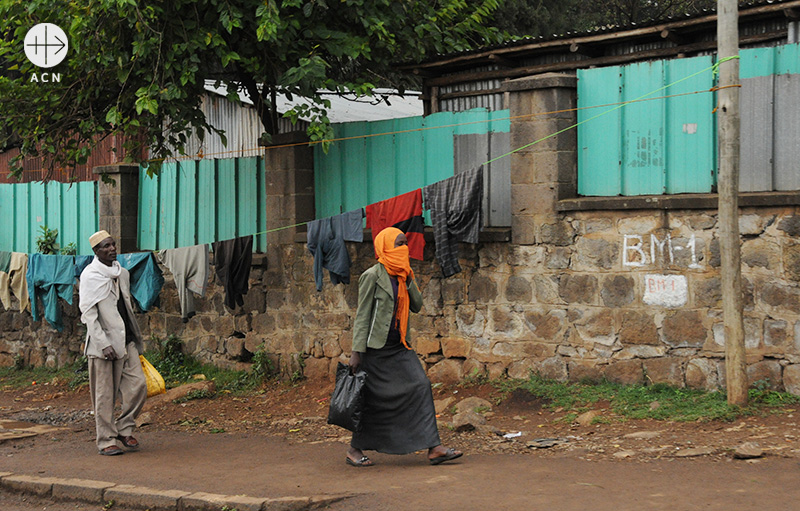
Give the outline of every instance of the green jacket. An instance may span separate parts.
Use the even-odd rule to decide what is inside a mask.
[[[385,345],[394,311],[394,296],[390,278],[384,266],[378,263],[364,272],[359,279],[358,305],[353,330],[353,352],[365,353],[367,348],[380,349]],[[414,279],[407,281],[407,288],[409,293],[410,311],[416,313],[420,311],[423,303],[421,293]],[[410,332],[407,328],[406,342],[410,344]]]

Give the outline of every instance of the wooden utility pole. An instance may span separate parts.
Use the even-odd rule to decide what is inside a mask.
[[[739,83],[739,58],[723,59],[739,56],[738,9],[737,0],[717,0],[717,34],[719,70],[718,110],[719,164],[718,189],[719,193],[719,229],[721,264],[722,296],[726,362],[727,392],[728,404],[747,406],[748,394],[744,339],[740,236],[738,222],[738,203],[740,144]]]

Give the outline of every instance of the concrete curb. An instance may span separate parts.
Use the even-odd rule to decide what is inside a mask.
[[[30,476],[0,471],[0,491],[25,493],[62,500],[104,504],[113,500],[116,505],[129,508],[146,509],[153,511],[219,511],[225,507],[239,511],[305,511],[319,508],[349,497],[347,494],[306,497],[265,498],[242,495],[226,495],[201,492],[189,492],[177,490],[164,490],[132,485],[81,479]]]

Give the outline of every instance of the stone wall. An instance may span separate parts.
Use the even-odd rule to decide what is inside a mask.
[[[655,382],[709,389],[725,386],[724,355],[716,217],[713,212],[684,211],[574,212],[543,228],[536,244],[488,243],[462,246],[462,273],[443,280],[429,240],[423,262],[412,261],[426,302],[422,312],[411,317],[412,341],[432,381],[454,381],[472,373],[523,378],[533,371],[558,380],[607,379],[623,383]],[[354,264],[352,284],[333,286],[327,279],[322,293],[316,291],[311,270],[313,260],[301,242],[279,246],[269,267],[260,266],[264,259],[256,256],[244,307],[232,312],[224,307],[222,289],[214,282],[198,304],[198,315],[183,324],[174,285],[168,271],[159,309],[137,316],[145,336],[175,334],[184,341],[188,351],[203,360],[234,368],[246,368],[251,354],[263,348],[286,376],[300,371],[309,378],[332,377],[336,363],[349,353],[357,294],[357,276],[374,262],[371,242],[349,245]],[[750,382],[765,381],[773,388],[800,393],[800,217],[793,208],[743,210],[741,220],[747,359]],[[59,365],[78,357],[84,329],[78,323],[75,306],[65,306],[65,331],[60,334],[41,323],[32,323],[29,313],[3,312],[0,316],[0,364],[10,365],[18,354],[31,364]]]

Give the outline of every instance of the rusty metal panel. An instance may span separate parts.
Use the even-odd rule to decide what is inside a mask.
[[[773,75],[742,79],[742,86],[740,90],[741,141],[740,152],[740,191],[772,191],[773,181]]]

